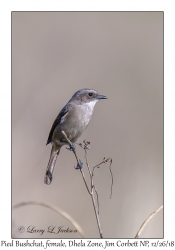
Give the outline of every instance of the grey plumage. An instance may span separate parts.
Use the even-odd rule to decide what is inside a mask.
[[[50,131],[46,145],[52,142],[52,148],[49,161],[46,172],[44,182],[49,185],[52,181],[52,175],[56,161],[62,146],[68,144],[62,132],[63,130],[69,139],[72,143],[76,142],[83,132],[89,123],[96,103],[100,99],[106,99],[107,97],[102,95],[98,95],[98,94],[95,90],[87,89],[81,89],[75,93],[69,101],[63,108],[58,115],[55,120]]]

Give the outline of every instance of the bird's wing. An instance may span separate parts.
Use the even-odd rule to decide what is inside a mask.
[[[64,121],[64,117],[67,115],[70,110],[71,110],[72,106],[70,103],[67,103],[60,112],[54,122],[50,131],[48,139],[46,145],[50,143],[52,140],[53,133],[55,129],[58,124]]]

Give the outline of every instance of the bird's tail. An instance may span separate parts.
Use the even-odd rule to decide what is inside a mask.
[[[52,148],[49,161],[46,171],[45,177],[44,179],[44,183],[48,185],[51,184],[52,180],[52,176],[55,164],[60,151],[61,147],[57,150],[56,151],[52,145]]]

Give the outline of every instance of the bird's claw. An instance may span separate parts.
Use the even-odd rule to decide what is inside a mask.
[[[80,159],[79,162],[75,168],[75,169],[79,170],[77,169],[82,169],[83,165],[83,164]]]
[[[76,143],[72,143],[68,149],[67,147],[65,148],[71,151],[74,151],[76,147],[75,144]]]

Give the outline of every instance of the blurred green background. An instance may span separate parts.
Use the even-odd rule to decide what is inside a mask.
[[[98,238],[99,236],[91,199],[85,187],[80,172],[74,169],[76,161],[72,153],[63,147],[55,167],[52,184],[48,186],[44,184],[44,176],[50,155],[51,145],[45,146],[52,123],[61,109],[76,91],[82,88],[91,88],[108,97],[108,99],[97,103],[91,122],[79,141],[86,139],[91,142],[91,149],[88,153],[89,162],[91,167],[101,161],[104,156],[113,158],[112,170],[114,179],[112,200],[110,196],[111,177],[107,164],[96,170],[94,180],[99,194],[101,227],[105,238],[133,238],[144,220],[163,203],[163,12],[12,12],[12,205],[22,202],[33,201],[42,201],[59,207],[73,217],[82,227],[87,238]],[[42,236],[38,233],[18,233],[19,226],[35,226],[35,229],[46,229],[51,226],[75,229],[70,223],[58,214],[44,207],[28,206],[12,211],[12,236],[16,238],[80,238],[79,234],[66,233],[52,234],[45,232]],[[163,237],[163,210],[151,220],[140,237],[157,238]],[[77,152],[81,160],[85,163],[83,150],[77,146]],[[84,163],[84,173],[88,176],[86,165]]]

